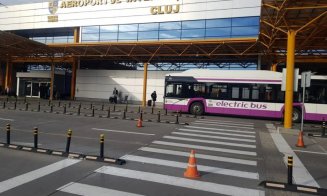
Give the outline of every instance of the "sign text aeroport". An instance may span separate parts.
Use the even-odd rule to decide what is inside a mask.
[[[66,1],[62,1],[60,5],[60,8],[72,8],[77,7],[96,6],[101,5],[116,4],[120,4],[125,2],[127,3],[152,1],[153,0],[64,0]],[[174,5],[170,5],[154,6],[150,7],[150,13],[153,15],[162,14],[166,14],[179,13],[180,9],[180,5],[178,4]]]

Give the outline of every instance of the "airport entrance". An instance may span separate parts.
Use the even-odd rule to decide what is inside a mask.
[[[50,89],[50,82],[46,82],[32,81],[23,81],[24,85],[25,93],[24,93],[26,97],[44,98],[47,98],[49,93],[48,93]]]

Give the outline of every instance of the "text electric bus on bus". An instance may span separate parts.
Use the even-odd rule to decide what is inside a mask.
[[[167,74],[165,80],[165,87],[164,108],[168,110],[186,112],[196,115],[201,115],[205,113],[263,117],[276,118],[283,118],[285,93],[281,91],[282,79],[282,73],[269,71],[255,70],[240,71],[236,70],[189,70],[178,73]],[[322,121],[327,118],[327,76],[312,75],[311,78],[311,86],[306,88],[304,110],[302,111],[301,103],[302,93],[301,87],[294,93],[293,108],[293,121],[298,123],[301,119],[301,112],[304,112],[304,120]]]

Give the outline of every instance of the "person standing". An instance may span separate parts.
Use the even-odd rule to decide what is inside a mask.
[[[117,91],[116,86],[113,91],[114,103],[117,104],[118,90]]]
[[[152,91],[154,92],[151,94],[151,96],[153,103],[153,107],[155,107],[155,104],[157,97],[156,91]]]

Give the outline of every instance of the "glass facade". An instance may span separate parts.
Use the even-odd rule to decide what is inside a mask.
[[[156,23],[134,24],[115,25],[103,26],[87,26],[81,27],[81,42],[110,42],[133,41],[141,41],[154,40],[158,41],[163,40],[177,40],[200,39],[226,38],[245,37],[257,37],[259,32],[259,17],[255,16],[255,17],[228,18],[216,19],[185,21],[164,22]]]

